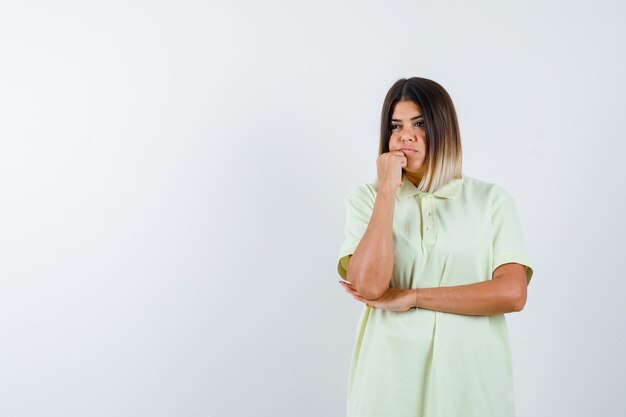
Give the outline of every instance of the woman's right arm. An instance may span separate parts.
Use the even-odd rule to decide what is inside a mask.
[[[367,228],[352,256],[349,259],[346,276],[355,290],[367,299],[374,300],[379,298],[389,287],[393,271],[394,257],[393,234],[393,218],[396,190],[400,184],[402,175],[402,169],[406,164],[406,158],[402,152],[396,151],[380,155],[377,161],[379,184],[371,217]]]

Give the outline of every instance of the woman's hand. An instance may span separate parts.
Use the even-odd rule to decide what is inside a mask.
[[[407,166],[407,159],[405,155],[402,151],[389,151],[391,152],[384,153],[378,156],[377,161],[377,165],[378,179],[380,184],[394,188],[399,187],[402,179],[402,169]]]
[[[368,300],[361,295],[348,283],[342,281],[340,282],[346,291],[356,300],[362,302],[371,307],[398,312],[406,311],[415,307],[415,302],[416,300],[414,290],[403,290],[395,288],[388,288],[381,297],[375,300]]]

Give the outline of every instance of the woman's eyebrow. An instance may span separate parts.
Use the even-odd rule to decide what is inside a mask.
[[[415,120],[422,117],[422,115],[420,114],[418,115],[413,117],[409,120]],[[396,119],[392,118],[391,121],[397,122],[401,122],[403,120],[399,119]]]

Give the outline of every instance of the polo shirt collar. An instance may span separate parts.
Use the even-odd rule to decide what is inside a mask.
[[[422,194],[426,195],[430,194],[441,198],[454,199],[457,195],[463,183],[463,175],[457,179],[453,179],[433,193],[427,193],[419,191],[415,185],[408,179],[403,172],[401,183],[396,191],[396,195],[399,200],[401,200]]]

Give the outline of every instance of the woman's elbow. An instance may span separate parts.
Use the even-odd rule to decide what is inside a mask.
[[[350,274],[348,270],[347,279],[349,280],[353,287],[360,295],[368,300],[375,300],[379,298],[383,295],[387,288],[382,288],[384,286],[369,282],[361,276],[354,274]]]
[[[511,304],[511,308],[513,312],[518,312],[522,311],[525,306],[527,299],[527,293],[526,288],[520,288],[514,292],[510,300]]]
[[[365,285],[363,286],[357,287],[357,292],[359,292],[362,296],[368,300],[375,300],[381,297],[387,289],[378,286],[372,285]]]

